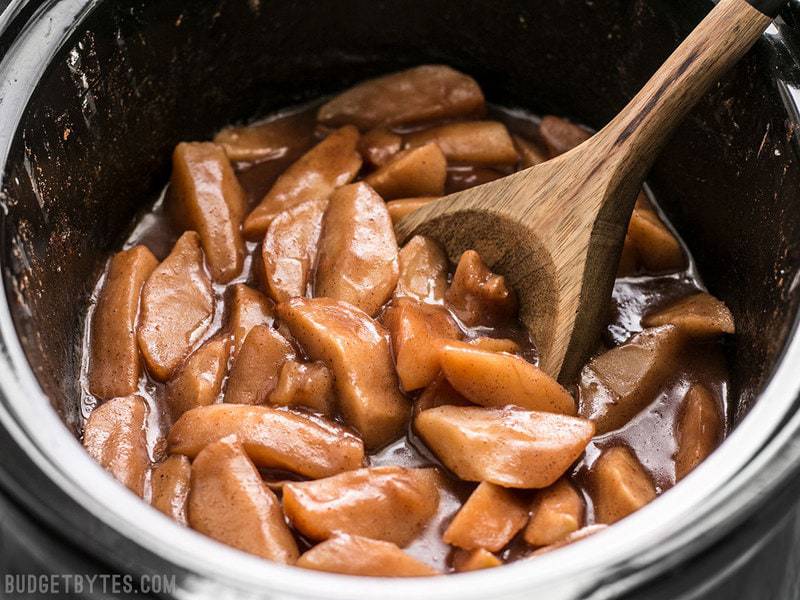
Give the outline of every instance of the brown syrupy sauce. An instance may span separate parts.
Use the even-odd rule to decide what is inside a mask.
[[[619,430],[595,437],[572,470],[571,479],[584,496],[586,503],[586,525],[594,524],[594,511],[587,487],[587,473],[603,448],[620,444],[628,445],[652,477],[660,494],[676,483],[673,456],[676,449],[674,435],[677,413],[684,395],[692,382],[701,382],[714,394],[721,406],[722,414],[727,415],[727,370],[720,343],[696,344],[681,355],[678,369],[653,403]],[[662,275],[640,275],[617,279],[610,307],[610,321],[604,333],[604,342],[609,348],[622,343],[641,330],[641,316],[678,298],[704,288],[684,245],[689,267],[684,271]],[[258,203],[280,174],[296,159],[326,134],[316,126],[315,115],[318,103],[280,113],[272,118],[285,120],[294,133],[294,143],[283,152],[254,163],[236,163],[235,167],[251,208]],[[438,513],[430,522],[421,536],[404,550],[438,569],[449,570],[452,561],[451,548],[440,539],[446,526],[476,485],[451,477],[447,488],[443,491]],[[137,219],[124,248],[144,243],[160,261],[168,255],[179,234],[163,212],[163,195]],[[435,465],[447,472],[416,436],[409,424],[408,435],[369,457],[370,466],[395,465],[413,467]],[[144,374],[138,390],[151,407],[148,436],[152,460],[158,460],[163,454],[164,438],[171,424],[164,397],[164,386]],[[509,174],[509,170],[451,164],[448,168],[447,194]],[[197,346],[220,330],[225,312],[225,290],[228,285],[239,282],[254,284],[250,260],[258,244],[249,241],[245,268],[238,278],[226,285],[215,284],[216,304],[213,323]],[[491,117],[504,122],[512,133],[527,139],[534,138],[539,118],[522,110],[509,110],[494,106],[490,111]],[[484,336],[514,339],[521,346],[523,357],[535,364],[537,360],[535,349],[524,331],[519,329],[468,328],[460,325],[466,339]],[[532,553],[519,536],[500,554],[505,559],[520,558]],[[84,358],[82,413],[85,420],[97,402],[89,393],[86,383],[86,362]],[[290,473],[261,472],[270,486],[279,491],[279,481],[298,478]],[[88,329],[92,310],[90,306],[82,356],[88,356]],[[96,285],[96,294],[102,286],[102,278]],[[301,547],[309,545],[300,539]]]

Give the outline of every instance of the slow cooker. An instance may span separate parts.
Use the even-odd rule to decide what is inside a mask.
[[[11,0],[0,13],[0,164],[2,168],[0,247],[5,294],[0,302],[0,575],[69,574],[170,575],[176,584],[167,590],[144,591],[138,597],[306,599],[428,599],[727,598],[768,600],[800,597],[800,437],[800,335],[797,330],[800,277],[800,171],[796,129],[800,124],[800,9],[787,8],[754,49],[694,110],[666,147],[647,181],[694,253],[709,290],[732,308],[740,331],[728,350],[732,374],[733,432],[721,448],[673,490],[613,528],[553,553],[490,571],[403,581],[345,577],[299,570],[260,561],[173,524],[117,484],[86,456],[77,439],[80,346],[86,300],[107,256],[120,245],[135,214],[153,201],[168,177],[170,150],[179,140],[204,139],[229,122],[245,122],[276,109],[331,93],[366,77],[421,63],[447,63],[478,78],[493,103],[564,115],[599,128],[620,109],[711,7],[706,0],[507,0],[501,3],[484,0],[351,0],[308,2],[288,0],[46,0]],[[114,591],[91,589],[64,597],[118,597]],[[6,591],[7,597],[55,597],[52,588],[24,595]]]

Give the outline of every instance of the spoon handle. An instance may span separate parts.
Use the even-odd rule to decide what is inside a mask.
[[[716,6],[675,51],[621,113],[597,134],[595,143],[601,145],[600,155],[609,157],[623,180],[641,182],[670,134],[712,85],[750,49],[770,24],[776,11],[786,4],[786,0],[721,0]]]

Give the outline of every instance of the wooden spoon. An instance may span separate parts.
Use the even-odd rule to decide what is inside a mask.
[[[669,135],[715,81],[747,52],[771,22],[786,0],[721,0],[617,117],[585,143],[557,158],[492,182],[442,198],[412,213],[397,225],[398,240],[404,241],[414,234],[425,234],[440,241],[454,262],[466,249],[475,249],[492,269],[506,276],[520,297],[520,318],[533,337],[540,354],[540,367],[565,383],[574,376],[596,344],[608,303],[627,226],[642,181]]]

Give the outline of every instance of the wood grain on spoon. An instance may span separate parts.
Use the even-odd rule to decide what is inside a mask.
[[[770,18],[743,0],[722,0],[680,46],[622,112],[592,138],[564,155],[498,180],[445,197],[414,212],[396,225],[399,241],[420,233],[439,239],[454,262],[467,249],[475,249],[493,270],[503,274],[516,290],[520,299],[520,318],[537,343],[543,370],[563,381],[571,380],[594,346],[607,306],[626,230],[637,194],[646,174],[671,132],[714,82],[746,53],[771,22]],[[768,12],[780,3],[760,7]]]

